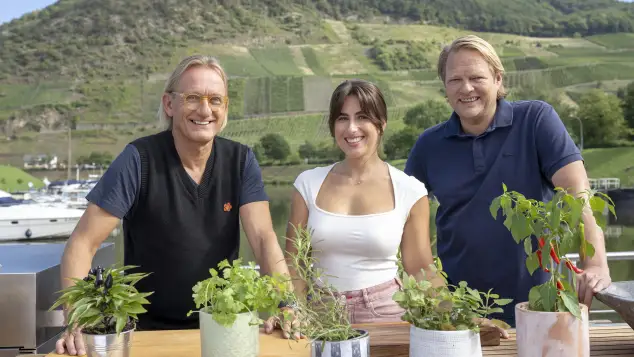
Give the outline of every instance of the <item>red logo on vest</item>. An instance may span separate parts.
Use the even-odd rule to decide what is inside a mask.
[[[229,202],[228,202],[224,204],[224,211],[227,212],[231,210],[232,206]]]

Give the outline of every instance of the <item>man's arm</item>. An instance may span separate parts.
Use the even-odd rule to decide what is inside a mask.
[[[74,284],[70,278],[81,278],[85,277],[90,269],[93,257],[100,246],[119,223],[120,219],[101,208],[93,203],[89,203],[87,208],[67,242],[61,262],[62,289]]]
[[[88,206],[67,242],[61,262],[61,284],[64,289],[73,283],[70,278],[76,278],[80,279],[86,276],[91,267],[93,258],[97,250],[133,205],[138,191],[140,179],[140,160],[137,149],[129,145],[124,150],[112,163],[97,184],[86,197],[89,202]],[[70,335],[67,331],[56,343],[56,354],[84,355],[85,351],[83,339],[78,330],[74,330]]]
[[[595,254],[591,257],[586,257],[583,261],[584,272],[579,276],[578,285],[578,290],[579,300],[590,307],[592,300],[594,294],[608,287],[611,283],[610,272],[607,259],[604,236],[594,217],[589,204],[583,209],[582,218],[584,225],[585,236],[588,242],[592,244]],[[568,190],[570,194],[577,195],[585,191],[591,189],[583,163],[580,161],[575,161],[563,167],[556,172],[552,179],[553,184],[557,187],[561,187]]]
[[[288,276],[289,272],[273,226],[269,208],[269,203],[266,201],[259,201],[246,204],[240,207],[240,215],[243,227],[250,245],[257,261],[260,266],[263,273],[271,274],[276,273],[283,274]]]
[[[593,215],[588,203],[583,211],[582,216],[585,228],[585,235],[587,239],[593,246],[595,250],[595,255],[591,258],[587,256],[583,262],[584,267],[596,266],[597,267],[608,269],[604,236]],[[553,184],[557,187],[561,187],[567,189],[571,195],[578,195],[590,189],[589,181],[582,161],[576,161],[563,167],[556,172],[552,179]]]
[[[117,226],[121,220],[132,207],[139,189],[140,177],[140,160],[138,152],[135,147],[128,145],[119,156],[115,159],[96,185],[86,197],[89,204],[68,241],[62,259],[61,270],[63,287],[72,283],[68,278],[72,277],[79,278],[85,277],[89,270],[95,253],[101,244]]]
[[[265,191],[260,168],[253,152],[250,148],[246,154],[245,166],[243,172],[243,176],[240,200],[240,216],[242,225],[257,262],[260,266],[262,272],[270,274],[277,273],[288,275],[288,269],[285,264],[284,257],[274,230],[269,207],[268,196]]]
[[[586,171],[583,164],[583,159],[579,150],[574,143],[558,115],[550,105],[544,105],[536,121],[536,128],[535,137],[538,155],[543,175],[551,180],[553,186],[563,188],[573,195],[577,195],[590,188]],[[604,237],[593,216],[589,206],[583,212],[582,217],[585,228],[585,236],[595,249],[595,255],[591,258],[584,261],[584,272],[578,276],[577,285],[579,300],[590,307],[594,293],[606,288],[611,282],[605,248]]]

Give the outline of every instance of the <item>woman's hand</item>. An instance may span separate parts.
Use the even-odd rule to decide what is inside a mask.
[[[283,334],[284,338],[290,338],[292,332],[294,331],[293,339],[297,340],[304,337],[299,330],[300,323],[292,307],[285,307],[281,309],[280,316],[272,316],[264,322],[264,327],[265,333],[270,334],[277,328],[281,327]]]

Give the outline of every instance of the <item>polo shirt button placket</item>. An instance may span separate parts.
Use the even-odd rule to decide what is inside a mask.
[[[482,173],[481,172],[485,169],[484,160],[482,146],[482,142],[481,138],[475,137],[473,140],[473,149],[474,169],[476,174]]]

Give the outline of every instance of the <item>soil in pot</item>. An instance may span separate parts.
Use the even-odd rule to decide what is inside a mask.
[[[532,311],[528,309],[528,302],[523,302],[516,305],[515,309],[516,317],[516,333],[518,353],[518,357],[531,357],[535,356],[550,357],[590,357],[589,322],[588,307],[580,303],[581,313],[581,320],[568,312],[550,312]]]
[[[474,332],[470,330],[450,331],[441,331],[421,329],[411,324],[410,331],[410,357],[482,357],[482,351],[480,337],[479,333]]]
[[[365,330],[356,330],[361,335],[350,339],[342,341],[322,341],[316,340],[311,343],[311,357],[369,357],[370,355],[369,333]]]
[[[257,357],[259,353],[259,325],[248,325],[255,313],[243,313],[238,315],[232,326],[226,327],[219,324],[213,319],[212,315],[200,310],[200,323],[201,347],[202,357]]]

